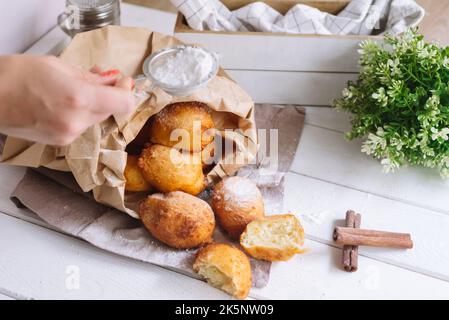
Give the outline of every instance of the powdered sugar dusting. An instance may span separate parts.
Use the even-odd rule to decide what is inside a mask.
[[[223,193],[223,199],[227,202],[231,202],[235,204],[243,206],[249,203],[252,203],[262,198],[261,194],[259,190],[255,184],[250,180],[245,178],[237,177],[232,177],[224,180],[223,183],[224,192]]]
[[[200,48],[191,47],[187,47],[165,58],[151,70],[154,78],[164,84],[170,87],[184,87],[202,83],[207,80],[214,67],[214,60],[211,54]]]
[[[326,219],[330,214],[330,212],[328,211],[317,211],[319,212],[314,212],[306,214],[301,214],[301,218],[307,223],[310,225],[317,226],[319,226],[326,222],[328,220]]]

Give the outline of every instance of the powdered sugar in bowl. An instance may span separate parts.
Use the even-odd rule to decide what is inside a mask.
[[[216,54],[202,48],[188,45],[182,45],[171,48],[161,50],[156,52],[146,59],[144,63],[143,70],[145,77],[153,82],[153,85],[162,89],[170,94],[178,96],[186,96],[199,89],[204,87],[217,75],[219,67],[218,58]]]

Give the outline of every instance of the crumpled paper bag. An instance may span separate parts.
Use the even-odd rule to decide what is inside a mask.
[[[4,147],[2,162],[7,164],[37,168],[41,166],[55,170],[72,172],[77,182],[84,192],[92,192],[97,201],[127,213],[136,219],[140,216],[133,208],[144,197],[127,199],[125,193],[125,182],[124,171],[127,160],[126,147],[137,135],[149,118],[171,103],[190,101],[198,101],[207,104],[213,111],[212,115],[218,130],[231,129],[241,129],[232,135],[226,135],[227,138],[233,140],[237,146],[235,153],[244,155],[246,159],[254,158],[257,152],[257,135],[254,117],[254,104],[250,96],[226,75],[221,69],[219,73],[206,87],[186,97],[174,97],[157,88],[153,92],[150,98],[137,103],[135,112],[127,116],[114,116],[103,122],[89,128],[85,133],[69,146],[61,148],[30,142],[8,136]],[[95,65],[105,70],[118,68],[124,75],[133,77],[142,73],[142,63],[154,51],[181,44],[181,42],[173,37],[157,33],[145,29],[110,26],[77,35],[60,57],[66,62],[87,69]],[[207,174],[207,180],[211,182],[235,173],[243,165],[237,164],[227,164],[223,159]]]
[[[395,35],[402,33],[408,28],[417,26],[425,16],[425,10],[413,0],[354,0],[349,2],[345,9],[336,15],[321,11],[314,7],[315,1],[284,1],[292,4],[291,9],[284,15],[270,6],[275,1],[262,1],[178,0],[171,0],[174,6],[178,8],[187,19],[189,26],[196,30],[231,31],[253,31],[304,34],[368,35],[387,33]],[[231,4],[252,3],[232,11],[225,6]]]

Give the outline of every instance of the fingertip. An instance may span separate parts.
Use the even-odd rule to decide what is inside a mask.
[[[96,84],[110,86],[115,86],[117,83],[119,79],[119,74],[109,73],[106,76],[106,73],[101,73],[97,74],[93,74],[94,78],[94,81],[92,81]]]
[[[107,78],[110,77],[115,77],[119,75],[120,75],[120,71],[116,69],[110,69],[112,70],[108,70],[100,73],[100,76],[103,77]]]

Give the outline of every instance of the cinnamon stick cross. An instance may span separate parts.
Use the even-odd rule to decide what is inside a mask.
[[[349,272],[355,272],[358,268],[358,246],[366,246],[403,249],[413,249],[413,242],[410,234],[396,233],[372,230],[368,230],[360,229],[361,221],[361,215],[349,210],[346,214],[346,227],[336,227],[333,236],[335,242],[343,246],[343,252],[342,263],[345,270]]]
[[[358,246],[354,245],[344,245],[343,247],[342,264],[344,269],[348,272],[354,272],[358,270]],[[354,212],[354,211],[350,210],[346,213],[346,228],[360,228],[361,224],[361,215]]]
[[[334,240],[339,244],[345,245],[362,246],[381,247],[386,248],[409,249],[413,249],[413,243],[410,234],[395,233],[379,231],[336,227],[334,234]]]

